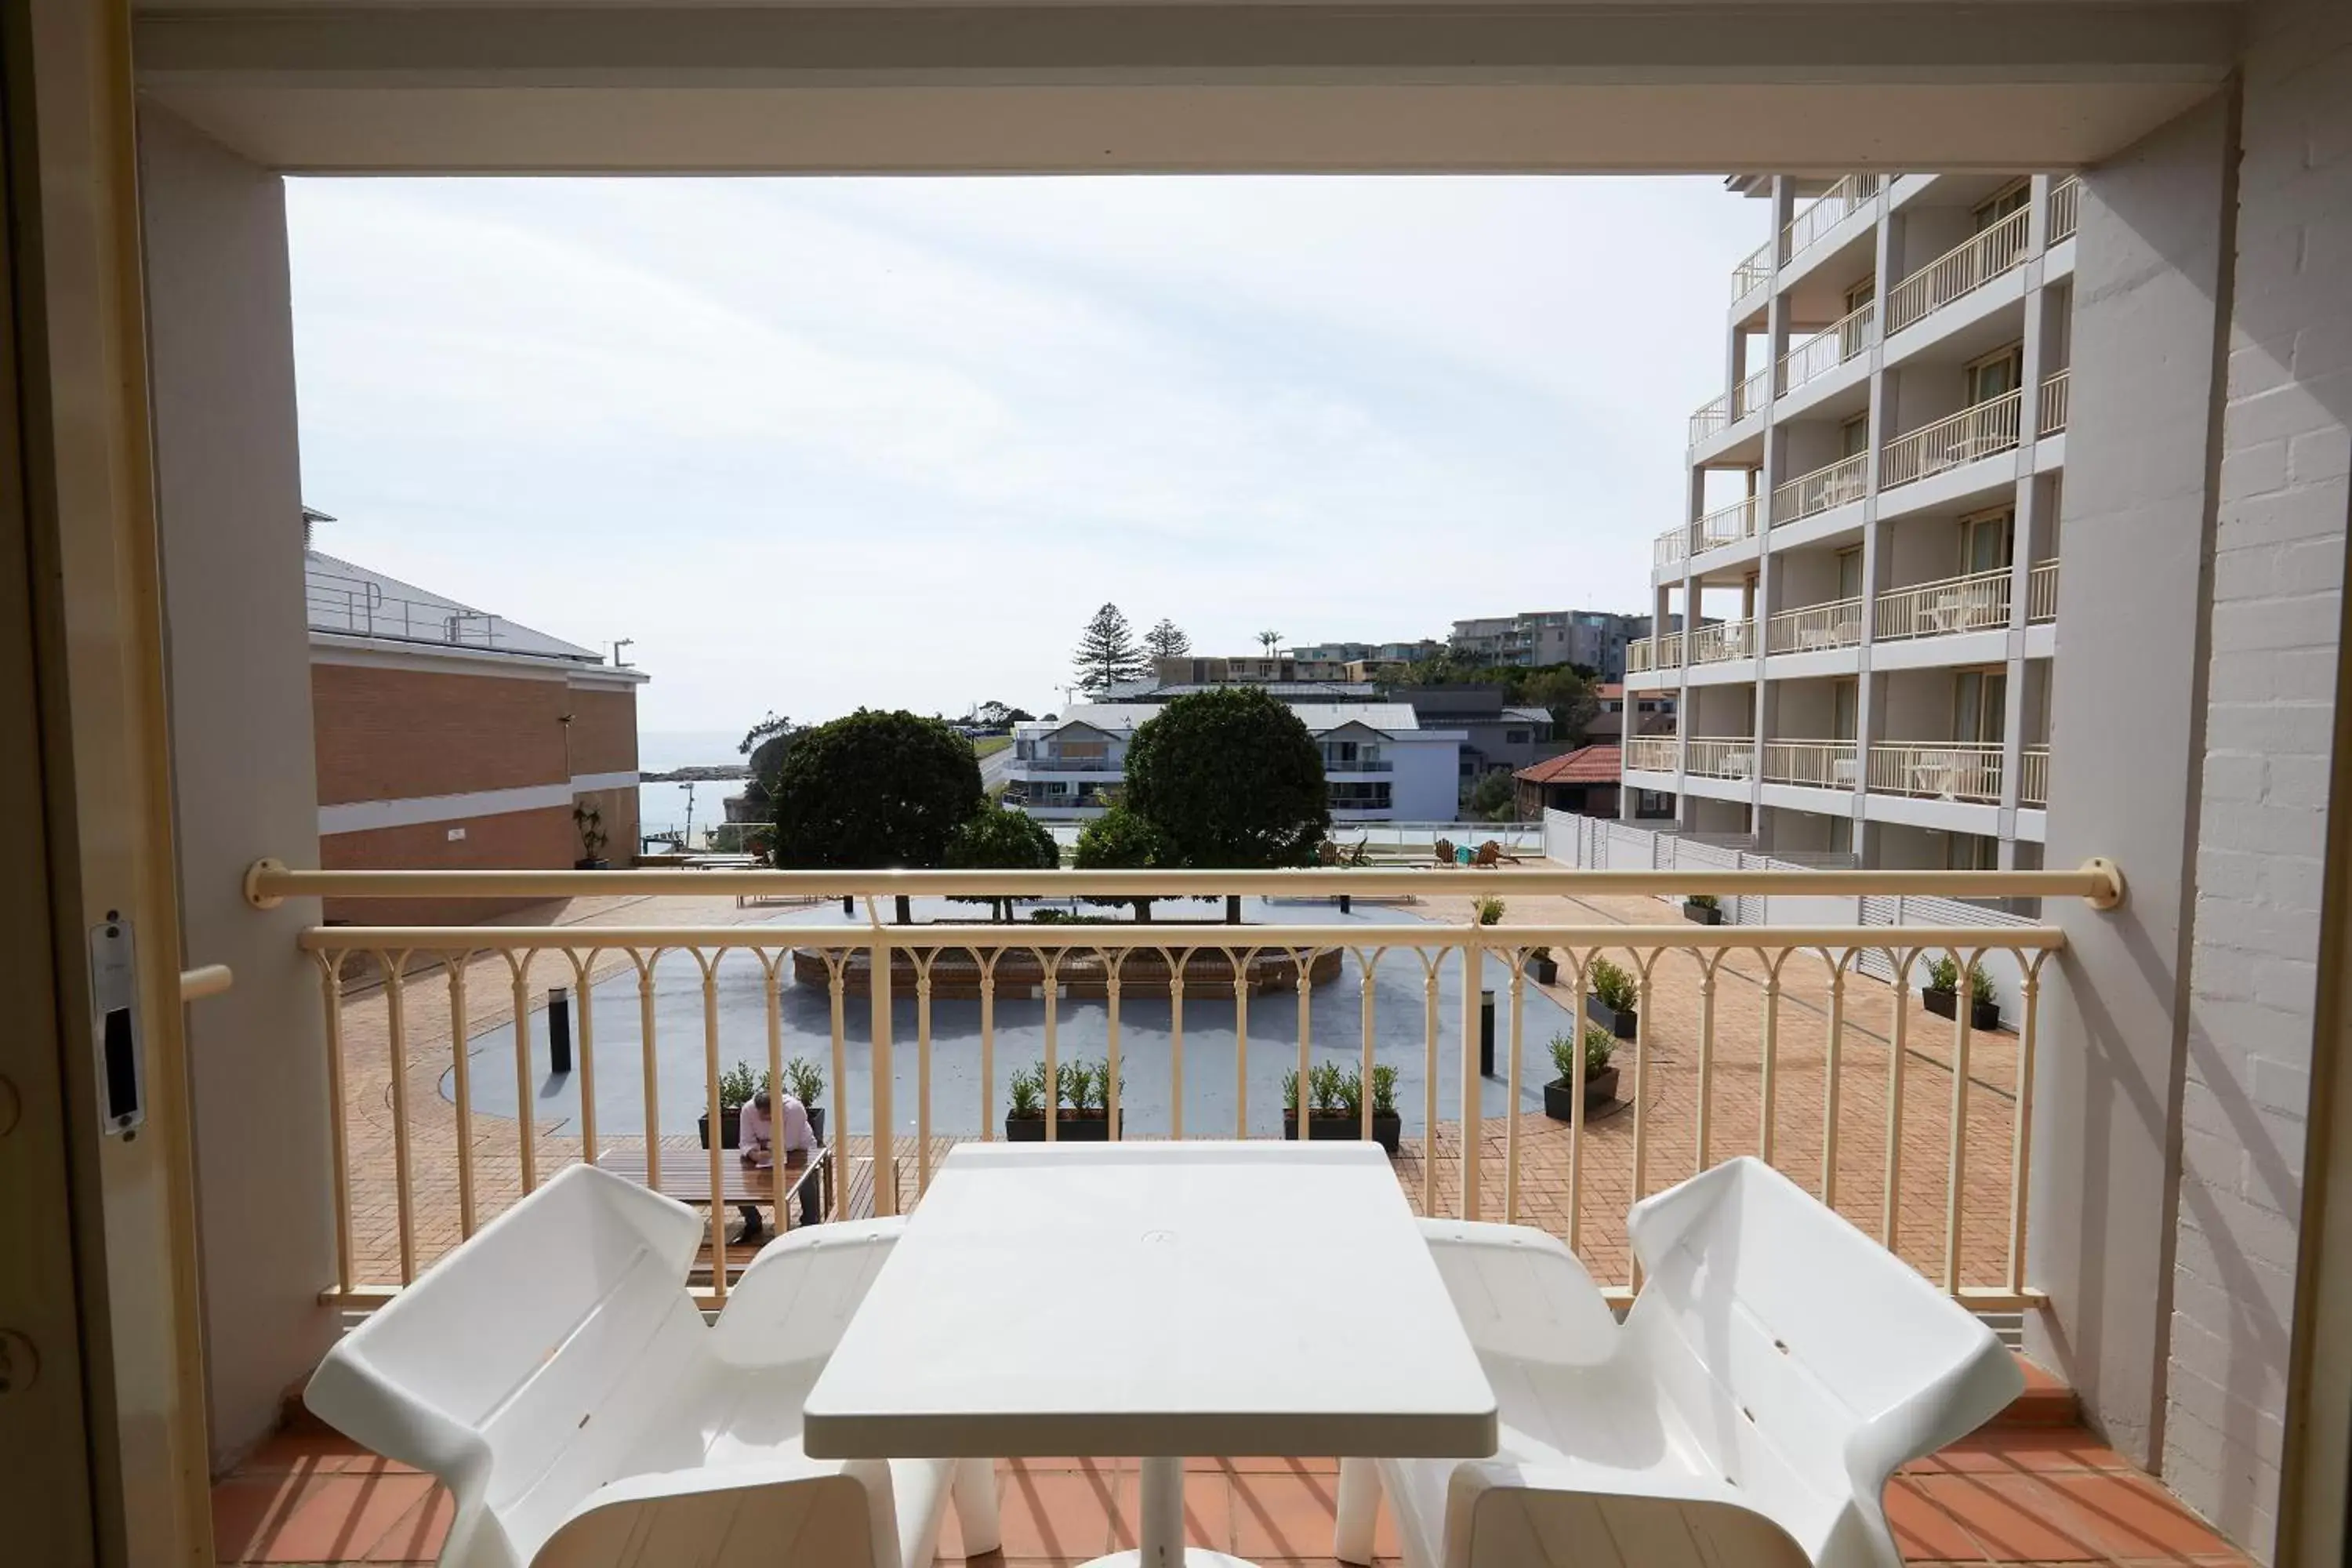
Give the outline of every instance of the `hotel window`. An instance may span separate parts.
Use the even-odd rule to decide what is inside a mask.
[[[1960,574],[1964,575],[2006,569],[2012,561],[2013,510],[2005,508],[1960,520],[1958,528]]]
[[[1946,868],[1957,870],[1999,870],[1999,841],[1993,837],[1963,833],[1950,833],[1946,836]]]
[[[1858,679],[1847,679],[1835,681],[1833,688],[1832,739],[1843,741],[1854,741],[1858,735],[1858,708],[1859,689]]]
[[[1842,600],[1859,599],[1863,594],[1863,550],[1856,546],[1839,551],[1836,557],[1837,577],[1836,597]]]
[[[1865,412],[1843,422],[1840,427],[1840,458],[1848,458],[1861,454],[1867,449],[1869,438],[1869,415]]]
[[[1973,209],[1975,233],[1981,233],[2029,205],[2031,185],[2030,179],[2020,179],[2008,185]]]
[[[1958,670],[1954,677],[1954,741],[1996,744],[2003,739],[2005,721],[2006,675],[2000,668]]]
[[[2009,345],[1970,363],[1966,368],[1967,401],[1972,406],[2017,390],[2021,381],[2022,342]]]

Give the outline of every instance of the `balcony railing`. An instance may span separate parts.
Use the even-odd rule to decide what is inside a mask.
[[[1780,361],[1780,393],[1784,395],[1866,353],[1876,341],[1876,302],[1870,300],[1789,352]]]
[[[1654,545],[1654,563],[1656,567],[1663,568],[1675,565],[1686,559],[1689,552],[1690,524],[1679,524],[1659,534]]]
[[[2031,209],[2021,207],[1906,278],[1888,296],[1885,330],[1891,335],[1966,296],[2021,264],[2027,254]]]
[[[2053,559],[2032,564],[2029,571],[2027,619],[2030,625],[2053,622],[2057,616],[2059,561]]]
[[[2017,447],[2020,438],[2021,388],[1989,399],[1888,443],[1880,461],[1879,480],[1882,491]]]
[[[1628,643],[1628,673],[1680,668],[1683,663],[1684,636],[1677,631]]]
[[[1751,905],[1775,895],[2119,899],[2120,880],[2108,870],[1978,872],[1685,869],[1654,871],[1375,869],[1264,872],[290,872],[263,862],[247,876],[249,898],[534,900],[615,894],[734,898],[806,906],[782,922],[723,925],[311,926],[298,940],[318,967],[325,1023],[336,1276],[324,1300],[350,1310],[375,1306],[562,1166],[590,1162],[651,1185],[723,1191],[736,1157],[718,1136],[697,1147],[696,1113],[719,1126],[723,1064],[755,1064],[780,1083],[796,1056],[821,1076],[834,1216],[916,1205],[956,1139],[1000,1137],[1014,1076],[1099,1061],[1093,1137],[1281,1137],[1284,1070],[1306,1082],[1336,1045],[1368,1084],[1388,1068],[1402,1131],[1397,1170],[1405,1194],[1423,1215],[1549,1225],[1621,1299],[1635,1286],[1622,1226],[1627,1202],[1739,1152],[1772,1155],[1814,1127],[1819,1193],[1973,1308],[2017,1311],[2041,1300],[2027,1279],[2025,1169],[2042,965],[2065,941],[2056,926],[2016,922],[1867,926],[1400,923],[990,923],[945,900],[1257,898],[1273,920],[1308,900],[1508,890],[1515,910],[1546,896],[1711,894]],[[1548,1029],[1576,1016],[1604,950],[1632,971],[1639,1030],[1618,1048],[1622,1124],[1586,1139],[1583,1053],[1571,1054],[1570,1121],[1558,1137],[1524,1106]],[[1929,1023],[1901,1000],[1929,959],[1996,964],[2016,996],[2014,1037]],[[548,984],[570,985],[577,1071],[552,1075],[532,1037],[535,1004]],[[1787,1056],[1739,1130],[1708,1109],[1777,1027]],[[1756,1018],[1714,1006],[1716,965],[1736,952],[1782,980],[1763,988]],[[1481,992],[1496,997],[1501,1112],[1486,1114],[1485,1082],[1462,1068],[1463,1043],[1479,1037]],[[1865,951],[1887,954],[1895,996],[1864,1011],[1874,1049],[1845,1033]],[[711,1205],[708,1302],[724,1301],[744,1254],[727,1249],[728,1204]],[[1905,1152],[1937,1141],[1945,1180],[1922,1226],[1913,1196],[1934,1172],[1905,1169]],[[1049,1142],[1069,1133],[1076,1109],[1046,1092],[1030,1123]],[[1318,985],[1360,996],[1360,1017],[1333,1037]],[[938,923],[887,923],[894,896],[919,900]],[[1526,961],[1548,951],[1562,983],[1547,994]],[[390,980],[373,995],[347,988],[360,968]],[[827,920],[842,897],[861,900],[864,920]],[[1375,1096],[1351,1108],[1372,1136]],[[1203,1055],[1234,1074],[1185,1073]]]
[[[1732,300],[1736,303],[1769,281],[1774,269],[1774,242],[1768,241],[1735,266],[1732,277]]]
[[[2079,177],[2070,176],[2052,186],[2048,195],[2048,207],[2046,244],[2052,246],[2070,237],[2077,231],[2080,187]]]
[[[1717,397],[1700,407],[1689,420],[1688,444],[1695,447],[1702,441],[1727,428],[1732,420],[1730,395],[1727,394]]]
[[[1634,737],[1624,742],[1622,766],[1625,770],[1666,773],[1677,773],[1679,765],[1679,741],[1674,737]]]
[[[1874,174],[1856,174],[1841,178],[1824,194],[1796,212],[1781,234],[1781,259],[1785,264],[1823,238],[1844,219],[1874,199],[1886,176]]]
[[[2007,627],[2011,618],[2011,571],[2006,567],[1897,589],[1878,595],[1874,637],[1883,641]]]
[[[1871,792],[1967,802],[1997,803],[2000,797],[2003,748],[2000,742],[1938,742],[1873,744],[1870,748],[1868,788]]]
[[[1723,779],[1741,780],[1752,776],[1755,745],[1751,737],[1691,737],[1684,742],[1684,772],[1688,775]]]
[[[1722,662],[1753,657],[1753,622],[1740,621],[1704,626],[1690,633],[1690,664],[1696,665]]]
[[[1374,760],[1342,760],[1325,758],[1324,766],[1326,773],[1348,774],[1356,773],[1385,773],[1393,772],[1394,764],[1392,761],[1383,759]]]
[[[2070,384],[2070,370],[2061,369],[2045,379],[2042,384],[2040,401],[2039,435],[2047,436],[2062,432],[2067,427]]]
[[[1854,646],[1861,641],[1863,599],[1851,597],[1785,612],[1770,617],[1767,624],[1767,651],[1775,655],[1819,651]]]
[[[1757,531],[1758,498],[1749,496],[1707,513],[1692,526],[1691,551],[1696,553],[1754,537]]]
[[[2020,762],[2019,798],[2021,805],[2038,807],[2047,807],[2050,747],[2042,745],[2022,747]]]
[[[1769,365],[1748,377],[1736,390],[1733,404],[1733,420],[1743,420],[1761,411],[1771,398],[1771,371]]]
[[[1027,758],[1016,757],[1012,763],[1013,767],[1037,773],[1105,772],[1123,770],[1123,762],[1099,756],[1066,756],[1055,754],[1045,754]]]
[[[1771,502],[1771,523],[1778,527],[1863,499],[1866,486],[1867,453],[1857,453],[1793,479],[1775,488]]]
[[[1764,779],[1771,783],[1827,788],[1851,789],[1858,780],[1858,747],[1853,740],[1767,741],[1764,749]]]

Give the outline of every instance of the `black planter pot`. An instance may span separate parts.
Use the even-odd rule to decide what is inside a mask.
[[[1558,983],[1558,964],[1548,950],[1541,950],[1530,955],[1527,965],[1528,971],[1538,984],[1549,985]]]
[[[1065,1112],[1057,1115],[1055,1131],[1056,1142],[1105,1142],[1109,1141],[1109,1122],[1108,1117],[1098,1111],[1088,1116]],[[1045,1141],[1045,1120],[1042,1114],[1030,1118],[1018,1118],[1008,1111],[1004,1121],[1005,1141],[1014,1142],[1042,1142]],[[1123,1134],[1124,1115],[1122,1111],[1120,1121]]]
[[[826,1145],[825,1128],[825,1110],[821,1108],[806,1108],[806,1113],[814,1142],[819,1148]]]
[[[1702,905],[1685,901],[1681,908],[1686,921],[1707,926],[1715,926],[1724,923],[1724,913],[1720,907]]]
[[[1954,990],[1928,987],[1921,991],[1924,1005],[1930,1013],[1948,1018],[1956,1017],[1957,994]],[[2000,1026],[2000,1012],[1998,1003],[1970,1002],[1970,1026],[1973,1031],[1997,1031]]]
[[[1585,1110],[1589,1112],[1612,1101],[1615,1097],[1619,1070],[1612,1066],[1587,1075],[1584,1100]],[[1545,1113],[1549,1118],[1565,1123],[1574,1120],[1572,1085],[1567,1079],[1555,1079],[1543,1086]]]
[[[1309,1113],[1308,1141],[1359,1141],[1362,1135],[1360,1115]],[[1375,1110],[1372,1120],[1372,1140],[1392,1157],[1400,1152],[1402,1128],[1401,1114],[1395,1111],[1382,1112]],[[1297,1140],[1297,1111],[1286,1109],[1283,1122],[1283,1135],[1286,1140]]]
[[[1970,1026],[1973,1031],[1995,1031],[2000,1029],[2001,1016],[1998,1003],[1975,1002],[1971,1005]]]
[[[574,870],[603,870],[609,869],[609,861],[604,858],[583,858],[575,860]]]
[[[1585,1009],[1588,1019],[1610,1030],[1616,1039],[1633,1040],[1637,1035],[1638,1013],[1633,1009],[1617,1010],[1603,1004],[1598,996],[1588,995],[1585,1000]]]
[[[721,1111],[721,1148],[731,1149],[739,1147],[740,1108],[728,1108]],[[698,1135],[701,1148],[710,1148],[708,1111],[698,1118]]]

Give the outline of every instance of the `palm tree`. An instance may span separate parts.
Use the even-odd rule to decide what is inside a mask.
[[[1273,630],[1262,630],[1256,637],[1265,653],[1270,657],[1274,654],[1282,638],[1282,633]]]

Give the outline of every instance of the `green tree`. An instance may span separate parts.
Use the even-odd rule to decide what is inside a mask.
[[[780,868],[823,869],[930,868],[941,866],[955,833],[985,802],[979,767],[970,742],[943,722],[906,711],[861,710],[797,734],[776,773],[773,863]],[[909,922],[908,900],[901,894],[896,905],[899,923]]]
[[[1527,671],[1512,696],[1515,701],[1546,708],[1551,715],[1555,737],[1572,745],[1581,744],[1587,730],[1598,710],[1597,683],[1571,665],[1558,665]]]
[[[1225,687],[1175,698],[1136,731],[1127,755],[1124,792],[1125,805],[1160,831],[1174,866],[1208,869],[1269,868],[1313,864],[1315,848],[1328,835],[1330,822],[1321,755],[1308,730],[1294,712],[1258,687]],[[1227,921],[1239,923],[1239,898],[1227,899]]]
[[[1180,658],[1190,654],[1192,645],[1188,636],[1170,619],[1163,617],[1143,637],[1145,650],[1153,658]]]
[[[1123,805],[1115,805],[1102,815],[1088,822],[1081,831],[1076,847],[1075,866],[1078,870],[1164,868],[1174,864],[1166,837],[1151,822]],[[1130,903],[1139,922],[1150,922],[1152,899],[1146,897],[1088,899],[1089,903]]]
[[[1081,689],[1093,696],[1116,682],[1139,679],[1151,673],[1149,660],[1136,641],[1127,618],[1115,604],[1104,604],[1089,620],[1074,657],[1074,665]]]
[[[1467,810],[1470,819],[1483,821],[1502,821],[1515,819],[1517,815],[1515,781],[1507,769],[1495,769],[1482,774],[1473,784],[1468,795]]]
[[[1271,657],[1276,650],[1283,634],[1276,630],[1265,629],[1256,635],[1265,655]]]
[[[1059,849],[1044,824],[1022,811],[990,805],[974,815],[958,828],[947,846],[944,863],[949,868],[1006,870],[1055,869],[1059,864]],[[1011,896],[959,896],[955,901],[989,904],[993,918],[1004,922],[1012,920]]]
[[[754,752],[764,742],[789,732],[792,727],[789,719],[770,710],[763,719],[749,729],[739,744],[739,753],[748,756]]]

